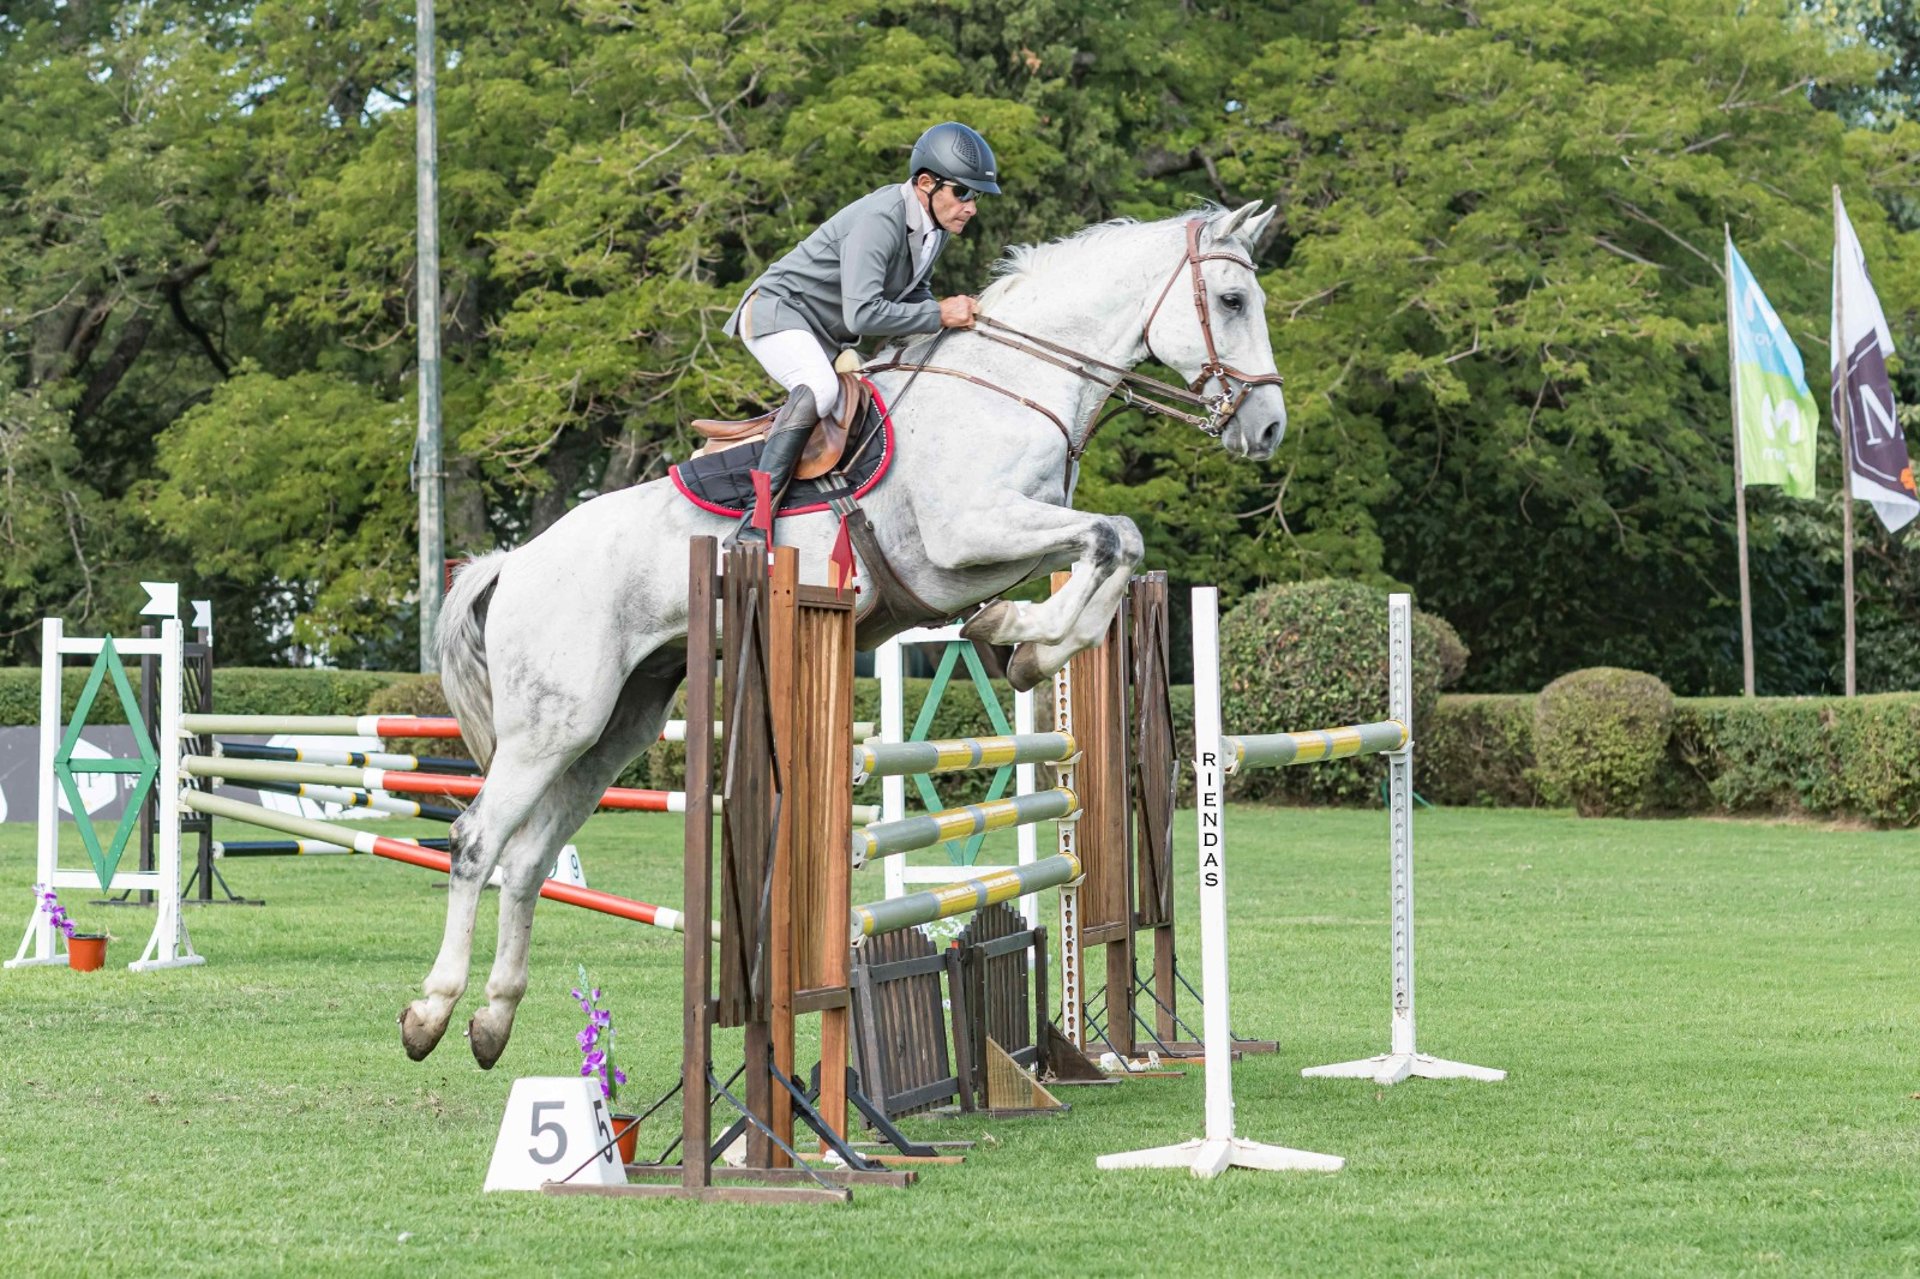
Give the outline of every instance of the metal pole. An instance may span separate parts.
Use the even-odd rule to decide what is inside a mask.
[[[1724,255],[1727,293],[1730,387],[1733,429],[1733,471],[1736,505],[1736,524],[1740,596],[1744,697],[1755,697],[1755,671],[1750,584],[1747,515],[1745,502],[1738,376],[1738,351],[1734,288],[1733,251],[1729,227],[1723,223],[1725,242]]]
[[[1843,300],[1843,273],[1840,238],[1841,199],[1839,187],[1836,183],[1832,189],[1834,219],[1833,302],[1839,350],[1834,352],[1835,375],[1838,379],[1839,425],[1842,449],[1843,569],[1844,619],[1844,694],[1851,699],[1856,693],[1853,497],[1851,480],[1852,466],[1850,395],[1850,358]]]
[[[443,473],[441,443],[441,352],[438,212],[435,25],[433,0],[416,0],[416,139],[418,319],[418,422],[413,475],[417,486],[419,535],[420,671],[431,674],[439,670],[436,639],[444,591]]]

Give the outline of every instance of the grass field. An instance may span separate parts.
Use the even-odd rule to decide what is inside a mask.
[[[1710,822],[1606,823],[1551,813],[1443,811],[1418,815],[1420,1034],[1424,1050],[1510,1071],[1505,1084],[1303,1081],[1300,1067],[1384,1051],[1387,1038],[1387,897],[1383,814],[1234,808],[1231,897],[1236,1029],[1281,1040],[1278,1056],[1247,1059],[1235,1073],[1243,1135],[1348,1156],[1337,1175],[1098,1173],[1094,1156],[1198,1135],[1200,1075],[1074,1093],[1069,1117],[1026,1121],[920,1121],[916,1133],[981,1142],[965,1167],[933,1169],[911,1190],[860,1190],[851,1207],[760,1209],[479,1193],[512,1077],[572,1071],[579,1014],[566,995],[579,961],[606,990],[638,1097],[671,1083],[680,1035],[676,938],[543,903],[534,940],[532,986],[507,1056],[492,1074],[477,1069],[456,1033],[421,1066],[401,1053],[393,1018],[429,966],[445,905],[434,875],[360,857],[225,862],[235,886],[269,904],[189,913],[206,968],[136,976],[123,970],[145,939],[148,917],[67,900],[82,927],[106,923],[118,936],[106,972],[30,969],[0,975],[0,1275],[611,1273],[618,1266],[679,1273],[987,1273],[1858,1274],[1920,1271],[1920,1074],[1915,1049],[1920,835]],[[672,903],[678,878],[673,821],[603,815],[578,840],[593,885]],[[30,828],[0,826],[1,927],[25,922],[32,863]],[[489,900],[475,963],[493,948]],[[1197,974],[1198,934],[1188,925],[1183,952]]]

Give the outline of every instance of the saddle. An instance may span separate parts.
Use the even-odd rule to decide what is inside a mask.
[[[840,394],[837,412],[830,418],[823,418],[813,427],[795,474],[797,480],[810,480],[825,475],[840,464],[846,449],[851,428],[864,419],[867,408],[867,387],[857,372],[838,371]],[[753,418],[741,420],[693,419],[690,427],[709,441],[692,456],[705,457],[746,444],[757,443],[765,438],[777,413],[776,409]]]

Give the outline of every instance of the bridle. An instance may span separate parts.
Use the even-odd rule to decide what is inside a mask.
[[[1251,261],[1235,253],[1220,251],[1200,252],[1199,237],[1205,220],[1195,219],[1186,223],[1186,251],[1160,292],[1144,324],[1141,339],[1148,355],[1155,357],[1149,336],[1160,309],[1183,273],[1188,273],[1207,358],[1196,377],[1184,389],[1023,331],[984,315],[974,317],[976,334],[1060,368],[1089,381],[1109,386],[1107,399],[1119,395],[1121,403],[1097,419],[1077,444],[1068,425],[1051,409],[1013,391],[971,373],[946,367],[901,360],[869,366],[867,372],[912,371],[955,377],[1006,396],[1051,420],[1066,441],[1069,462],[1077,464],[1101,426],[1116,414],[1130,407],[1151,416],[1164,416],[1193,425],[1212,438],[1221,435],[1255,386],[1285,384],[1281,374],[1250,374],[1234,368],[1220,358],[1214,338],[1201,263],[1212,260],[1226,260],[1253,270]],[[1204,387],[1217,380],[1221,389],[1216,395],[1205,394]],[[1164,401],[1192,406],[1204,412],[1187,412]]]

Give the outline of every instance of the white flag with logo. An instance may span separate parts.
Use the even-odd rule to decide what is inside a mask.
[[[1920,502],[1904,435],[1897,416],[1885,358],[1894,350],[1887,322],[1868,275],[1862,249],[1835,190],[1835,252],[1833,266],[1833,318],[1830,330],[1833,366],[1831,400],[1835,430],[1848,429],[1851,439],[1853,495],[1872,504],[1889,533],[1899,530],[1920,514]],[[1844,414],[1840,397],[1844,386],[1847,397]]]

